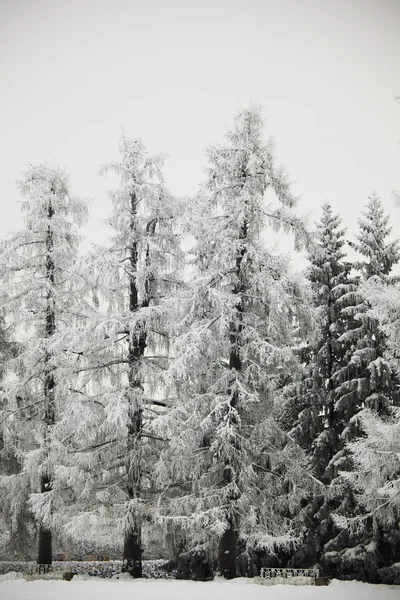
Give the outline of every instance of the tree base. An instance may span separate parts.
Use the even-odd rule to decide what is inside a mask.
[[[42,565],[52,565],[52,536],[51,531],[40,526],[39,528],[38,553],[37,564]]]
[[[237,532],[231,528],[229,528],[224,533],[221,539],[219,549],[219,569],[222,575],[227,579],[234,579],[237,575],[237,548],[238,536]]]
[[[128,573],[134,578],[142,578],[142,550],[140,542],[140,538],[138,534],[134,533],[128,533],[125,538],[123,556],[123,570]]]

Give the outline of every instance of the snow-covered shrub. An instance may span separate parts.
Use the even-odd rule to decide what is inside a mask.
[[[380,581],[383,583],[393,585],[400,585],[400,561],[390,566],[379,569],[378,574],[379,572]]]
[[[51,570],[52,573],[64,573],[69,572],[79,574],[87,574],[91,576],[106,578],[110,578],[122,572],[123,564],[121,560],[117,561],[56,561],[52,563]],[[143,578],[152,579],[170,579],[175,578],[175,571],[168,572],[165,566],[167,561],[161,560],[152,560],[150,561],[143,561]],[[35,575],[37,572],[37,563],[33,561],[0,561],[0,575],[13,572],[22,573],[25,575]]]
[[[204,548],[196,548],[180,555],[177,560],[177,566],[176,579],[190,579],[196,581],[211,581],[214,577],[212,565],[211,561]]]

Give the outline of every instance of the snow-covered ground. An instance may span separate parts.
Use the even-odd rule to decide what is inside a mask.
[[[373,585],[357,582],[342,582],[334,579],[328,587],[300,586],[283,585],[263,586],[243,578],[230,581],[219,579],[213,582],[199,582],[168,580],[134,580],[126,578],[109,580],[79,576],[71,582],[48,580],[27,581],[23,579],[7,579],[4,574],[0,579],[0,599],[5,600],[129,600],[136,598],[142,600],[287,600],[377,600],[400,600],[400,586]]]

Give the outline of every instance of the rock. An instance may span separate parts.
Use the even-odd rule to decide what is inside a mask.
[[[319,578],[315,578],[315,585],[318,586],[325,586],[329,585],[330,581],[330,579],[326,577],[317,577]]]
[[[63,580],[70,581],[71,581],[74,575],[77,575],[77,572],[64,572],[63,575]]]

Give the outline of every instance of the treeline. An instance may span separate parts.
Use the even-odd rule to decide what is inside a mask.
[[[72,193],[67,174],[47,165],[31,166],[18,184],[21,191],[24,229],[2,241],[0,259],[2,314],[1,340],[2,378],[0,442],[1,454],[0,500],[3,532],[10,551],[27,543],[31,518],[38,533],[38,564],[51,564],[54,535],[67,544],[84,540],[100,547],[122,544],[125,569],[140,578],[145,541],[157,541],[171,559],[183,560],[194,577],[217,567],[226,578],[255,574],[260,565],[322,566],[325,574],[380,582],[391,565],[400,561],[400,433],[399,386],[400,289],[390,271],[400,258],[398,242],[389,242],[390,228],[377,194],[371,196],[359,224],[357,240],[348,243],[361,257],[356,263],[347,260],[345,230],[327,203],[315,231],[296,213],[297,203],[283,170],[276,163],[272,142],[264,142],[261,109],[255,105],[239,113],[224,145],[209,147],[207,179],[195,198],[175,198],[162,180],[163,158],[150,155],[140,141],[122,137],[119,162],[103,167],[120,175],[120,186],[113,194],[109,244],[79,256],[79,230],[87,216],[87,204]],[[276,232],[288,234],[297,251],[305,250],[310,266],[299,275],[274,243]]]

